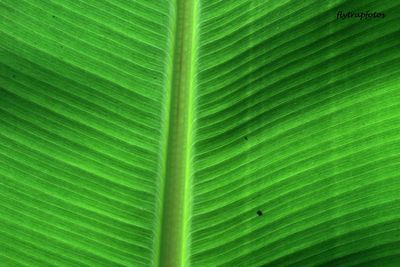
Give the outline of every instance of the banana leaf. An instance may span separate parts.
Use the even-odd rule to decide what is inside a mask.
[[[309,0],[303,1],[263,0],[0,0],[0,266],[91,266],[196,266],[200,267],[229,266],[400,266],[400,2],[395,0]]]

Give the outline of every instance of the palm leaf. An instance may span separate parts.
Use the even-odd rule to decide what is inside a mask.
[[[399,18],[400,4],[393,0],[369,1],[269,1],[249,0],[227,1],[205,0],[197,1],[59,0],[0,0],[0,266],[398,266],[400,262],[400,194],[399,165],[400,161]],[[384,19],[337,19],[338,11],[368,11],[385,13]]]

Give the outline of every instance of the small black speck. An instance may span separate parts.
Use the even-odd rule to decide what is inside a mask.
[[[258,216],[262,216],[263,214],[261,210],[258,210],[257,213]]]
[[[245,136],[244,139],[247,140],[248,140],[247,136]]]
[[[52,18],[56,18],[55,14],[54,16],[53,14]]]

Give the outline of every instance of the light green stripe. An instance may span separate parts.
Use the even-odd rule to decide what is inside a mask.
[[[167,142],[167,149],[166,166],[163,197],[163,210],[161,230],[160,251],[160,256],[159,260],[160,266],[184,266],[187,253],[187,231],[189,198],[188,194],[190,171],[189,157],[190,151],[190,138],[192,130],[192,112],[193,106],[192,102],[193,96],[194,59],[195,17],[196,10],[195,1],[189,0],[177,0],[176,5],[176,19],[173,59],[169,114],[169,128]]]

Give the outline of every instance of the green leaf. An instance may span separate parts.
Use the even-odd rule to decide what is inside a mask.
[[[159,202],[164,134],[163,127],[166,115],[166,71],[169,63],[171,8],[169,3],[117,1],[43,1],[39,0],[15,1],[1,1],[1,34],[0,175],[1,188],[0,253],[2,258],[12,261],[11,265],[44,266],[151,266],[157,257]]]
[[[232,1],[210,0],[0,0],[0,266],[343,266],[400,266],[400,53],[400,3],[394,0],[366,1],[344,0],[321,1],[243,0]],[[338,12],[384,12],[384,17],[358,18],[341,18]]]
[[[190,264],[196,266],[400,266],[400,167],[400,103],[399,46],[400,36],[399,3],[395,1],[233,1],[211,1],[201,1],[198,58],[195,152],[193,164]],[[337,11],[385,12],[386,18],[365,20],[355,19],[337,20]]]

